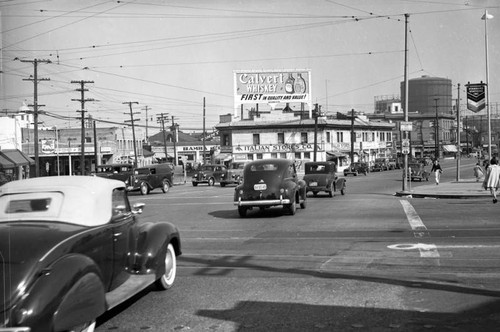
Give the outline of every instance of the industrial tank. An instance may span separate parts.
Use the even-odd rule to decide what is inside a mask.
[[[436,114],[436,107],[439,114],[452,114],[452,84],[450,79],[436,77],[422,76],[422,77],[408,80],[409,88],[408,111],[411,112],[417,112],[421,114]],[[402,107],[404,108],[405,104],[404,89],[405,89],[404,82],[401,82]]]

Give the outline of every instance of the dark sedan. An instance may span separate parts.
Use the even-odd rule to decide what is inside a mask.
[[[336,163],[329,161],[326,162],[311,162],[305,163],[305,174],[303,179],[306,183],[306,192],[312,192],[314,196],[323,191],[328,193],[330,197],[333,197],[335,192],[338,191],[344,196],[346,189],[346,178],[339,178],[336,174]]]
[[[168,289],[173,285],[176,275],[176,257],[181,254],[180,236],[176,227],[168,222],[139,223],[137,215],[141,213],[145,204],[140,203],[130,206],[124,182],[96,177],[73,176],[36,178],[11,182],[0,187],[0,293],[2,297],[0,304],[0,331],[29,331],[33,332],[60,331],[93,331],[97,317],[154,283],[160,289]]]
[[[277,206],[282,206],[285,211],[293,215],[296,213],[296,205],[299,204],[302,209],[306,209],[306,189],[305,182],[299,179],[297,173],[294,161],[286,159],[266,159],[249,162],[245,167],[243,174],[243,183],[237,186],[235,190],[234,203],[238,208],[239,215],[244,218],[248,210],[257,207],[262,210],[268,207]]]

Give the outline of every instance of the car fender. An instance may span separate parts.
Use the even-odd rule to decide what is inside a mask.
[[[135,269],[145,274],[155,272],[158,278],[164,273],[164,269],[163,265],[167,244],[171,242],[174,247],[177,256],[181,255],[181,246],[179,232],[177,228],[173,224],[166,222],[162,222],[158,223],[146,223],[140,226],[137,248],[137,256],[140,260],[135,262]]]
[[[106,311],[105,292],[100,271],[91,258],[78,254],[74,254],[60,258],[49,267],[43,270],[41,274],[30,289],[26,298],[17,309],[18,323],[37,327],[31,331],[67,330],[76,325],[85,323],[94,320]]]

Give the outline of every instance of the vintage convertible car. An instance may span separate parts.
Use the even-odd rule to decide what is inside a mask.
[[[305,174],[303,178],[306,184],[306,192],[312,192],[315,197],[319,192],[323,191],[328,193],[330,197],[333,197],[335,192],[338,191],[344,196],[346,189],[346,178],[339,178],[336,174],[336,163],[329,161],[325,162],[309,162],[305,163]]]
[[[33,332],[70,331],[93,331],[97,317],[154,283],[160,289],[168,289],[173,285],[176,275],[176,256],[181,255],[181,245],[179,232],[175,226],[166,222],[140,223],[137,217],[145,205],[139,202],[130,207],[124,182],[97,177],[75,176],[62,176],[27,179],[8,183],[0,187],[0,331],[29,331]]]
[[[243,174],[243,182],[235,188],[234,200],[234,204],[238,206],[238,212],[241,217],[245,217],[248,210],[254,207],[258,207],[262,210],[268,207],[282,205],[285,211],[293,215],[296,213],[296,204],[300,204],[301,209],[306,209],[306,186],[303,180],[298,179],[296,168],[293,160],[283,159],[266,159],[249,162],[245,167]]]

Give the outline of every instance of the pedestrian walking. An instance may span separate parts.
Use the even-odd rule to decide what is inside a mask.
[[[440,179],[440,178],[442,171],[441,165],[440,165],[438,160],[436,159],[433,164],[433,165],[431,169],[431,173],[434,172],[435,174],[435,179],[436,185],[439,185]]]
[[[474,171],[474,175],[476,178],[476,182],[480,182],[478,181],[483,177],[484,173],[482,168],[481,167],[479,162],[474,166],[473,171]]]
[[[486,171],[486,175],[484,180],[483,182],[483,186],[485,189],[489,189],[491,194],[493,198],[493,203],[497,203],[497,190],[499,189],[500,183],[500,167],[496,158],[492,158],[494,159],[491,159],[490,164]]]

